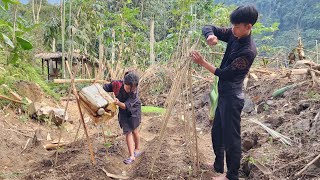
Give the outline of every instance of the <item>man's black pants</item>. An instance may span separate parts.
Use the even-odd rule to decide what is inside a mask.
[[[227,178],[230,180],[238,180],[238,171],[240,167],[241,149],[241,142],[240,123],[241,119],[240,117],[242,109],[244,105],[244,96],[242,92],[241,94],[237,95],[223,96],[219,96],[218,103],[211,133],[212,137],[213,150],[216,156],[214,166],[215,171],[222,173],[224,172],[224,152],[226,152],[227,174]]]

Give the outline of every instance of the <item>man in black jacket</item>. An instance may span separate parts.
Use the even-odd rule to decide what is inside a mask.
[[[203,35],[205,36],[208,45],[213,46],[217,44],[218,40],[226,42],[227,47],[219,69],[210,64],[196,51],[192,52],[191,56],[194,62],[202,66],[215,75],[219,77],[218,88],[219,95],[217,108],[211,133],[212,135],[212,139],[213,149],[216,156],[213,166],[215,172],[224,173],[224,154],[226,151],[227,174],[223,174],[218,177],[212,177],[216,180],[238,180],[238,171],[240,167],[241,149],[241,138],[240,129],[241,113],[244,103],[244,96],[242,91],[244,79],[250,68],[257,54],[256,46],[251,36],[251,29],[256,22],[258,17],[258,13],[255,7],[251,6],[240,6],[231,13],[230,17],[230,21],[233,25],[232,28],[220,28],[213,26],[207,26],[203,27]]]

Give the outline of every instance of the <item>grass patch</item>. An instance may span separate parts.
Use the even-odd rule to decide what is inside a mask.
[[[57,100],[61,97],[60,96],[59,94],[54,92],[50,86],[44,79],[41,74],[41,69],[36,64],[32,64],[23,61],[18,64],[13,65],[11,64],[5,66],[3,71],[0,71],[0,85],[3,84],[7,84],[11,88],[15,81],[22,80],[29,81],[37,83],[43,89],[46,94],[51,96],[55,99]]]
[[[320,94],[317,92],[313,90],[312,90],[307,93],[307,97],[313,99],[320,100]]]
[[[7,179],[15,179],[24,174],[20,173],[21,172],[14,172],[12,173],[5,173],[7,174],[3,173],[0,173],[0,178]]]
[[[166,109],[160,107],[150,106],[142,106],[142,113],[151,113],[160,114],[164,114],[166,110]]]

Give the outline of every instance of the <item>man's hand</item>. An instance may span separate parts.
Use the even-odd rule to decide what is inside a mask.
[[[190,55],[192,58],[192,59],[195,63],[201,65],[202,67],[205,61],[202,57],[200,53],[196,51],[192,51]]]
[[[207,43],[208,45],[213,46],[217,44],[218,42],[218,38],[214,35],[209,35],[207,39]]]
[[[199,52],[195,51],[194,51],[190,53],[190,55],[192,58],[192,59],[195,63],[200,65],[208,70],[212,73],[215,74],[216,68],[214,65],[212,65],[202,58],[201,54]]]

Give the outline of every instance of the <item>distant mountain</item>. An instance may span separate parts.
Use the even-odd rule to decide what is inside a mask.
[[[305,46],[309,47],[313,47],[315,44],[315,40],[320,41],[320,0],[215,0],[215,2],[219,2],[224,3],[228,5],[232,4],[241,5],[252,4],[256,6],[260,13],[260,19],[264,24],[269,25],[275,22],[280,22],[279,31],[275,33],[275,44],[280,46],[291,47],[296,45],[298,34],[300,34],[304,40]]]

